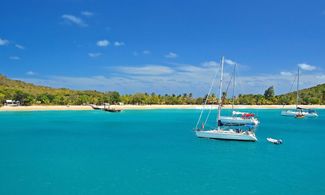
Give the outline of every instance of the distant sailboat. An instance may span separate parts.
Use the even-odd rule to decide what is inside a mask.
[[[289,116],[297,118],[312,117],[317,117],[318,115],[316,111],[311,109],[306,109],[298,106],[299,104],[299,90],[300,74],[300,70],[298,67],[297,76],[297,82],[296,99],[296,109],[283,110],[281,113],[282,116]]]
[[[227,125],[239,126],[246,125],[253,125],[255,126],[259,124],[259,122],[257,118],[256,119],[255,114],[251,113],[244,112],[234,111],[235,97],[236,79],[236,67],[237,65],[235,63],[234,68],[232,80],[233,85],[232,104],[232,116],[221,116],[220,119],[222,124]]]
[[[249,141],[257,141],[254,130],[252,128],[248,128],[248,130],[232,129],[222,125],[222,123],[220,119],[222,100],[222,93],[223,73],[224,61],[224,57],[222,57],[221,62],[220,76],[219,97],[219,101],[217,119],[217,127],[209,130],[205,130],[204,128],[204,124],[203,123],[202,128],[198,128],[198,124],[199,124],[201,119],[203,110],[202,110],[196,126],[195,132],[197,137],[204,138],[219,139],[228,140]],[[208,95],[210,94],[214,81],[213,79],[213,81]]]

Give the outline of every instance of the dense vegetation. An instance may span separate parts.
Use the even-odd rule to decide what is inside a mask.
[[[32,105],[36,104],[51,105],[72,105],[95,104],[101,104],[107,102],[113,104],[121,103],[128,104],[201,104],[206,100],[207,96],[203,97],[194,98],[191,93],[177,94],[167,94],[163,95],[152,93],[151,94],[145,93],[138,93],[130,95],[121,95],[115,91],[111,92],[87,91],[70,90],[62,88],[58,89],[34,85],[29,83],[9,79],[4,76],[0,75],[0,102],[2,103],[8,99],[16,100],[20,101],[22,105]],[[296,99],[295,92],[277,96],[274,95],[274,88],[270,87],[265,91],[264,95],[256,94],[248,94],[244,95],[240,94],[235,101],[236,104],[250,105],[281,104],[295,104]],[[301,90],[300,95],[300,104],[325,104],[325,83],[311,88]],[[215,95],[216,94],[211,94],[208,98],[207,102],[211,104],[219,101]],[[223,96],[223,100],[224,104],[231,104],[231,99],[226,98],[228,94],[224,93]]]

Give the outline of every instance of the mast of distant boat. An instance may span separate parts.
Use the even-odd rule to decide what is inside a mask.
[[[235,94],[236,80],[236,68],[237,64],[234,65],[233,78],[233,92],[232,97],[233,95],[232,100],[232,114],[234,111],[235,98]]]
[[[218,116],[217,120],[218,122],[217,126],[218,124],[218,130],[220,130],[221,122],[220,118],[221,114],[222,98],[222,90],[223,76],[224,60],[224,55],[221,60],[220,78],[219,93],[219,98],[218,113],[217,118]]]
[[[296,108],[298,108],[299,100],[299,82],[300,78],[299,80],[300,74],[300,70],[298,66],[297,79],[297,85],[296,100]]]

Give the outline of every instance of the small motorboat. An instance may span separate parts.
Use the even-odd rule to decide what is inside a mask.
[[[103,111],[112,112],[120,112],[123,110],[121,109],[115,108],[110,105],[111,104],[105,103],[104,104],[104,108],[102,109]]]
[[[111,108],[105,108],[102,110],[109,112],[121,112],[122,110],[121,109]]]
[[[110,112],[121,112],[122,110],[123,109],[113,108],[108,104],[104,104],[103,106],[91,105],[91,106],[94,110],[98,110]]]
[[[280,139],[267,138],[267,141],[274,144],[282,144],[283,141]]]
[[[101,107],[100,107],[96,105],[89,105],[95,110],[101,110]]]

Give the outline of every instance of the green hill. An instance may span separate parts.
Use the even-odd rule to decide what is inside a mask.
[[[264,95],[258,94],[249,94],[239,95],[237,99],[236,100],[236,104],[249,105],[273,105],[271,104],[280,105],[292,105],[296,104],[296,91],[289,93],[284,94],[275,96],[274,93],[274,89],[275,88],[271,87],[265,91]],[[320,104],[325,104],[325,84],[321,84],[313,87],[300,90],[299,97],[299,104],[301,105]]]
[[[40,86],[32,84],[17,80],[13,80],[6,77],[0,74],[0,101],[3,102],[7,99],[19,100],[22,104],[26,105],[37,104],[71,105],[79,105],[92,102],[95,103],[100,103],[106,101],[108,97],[105,96],[105,93],[94,91],[85,91],[71,90],[62,88],[58,89],[49,87]]]
[[[325,104],[325,84],[321,84],[310,88],[303,89],[299,91],[299,104],[304,104],[302,105],[311,104]],[[291,104],[295,104],[296,98],[296,91],[293,92],[285,94],[279,96],[279,99],[285,99],[291,103]]]

